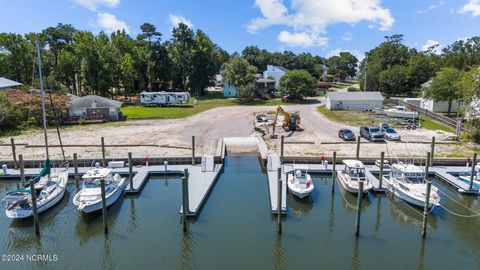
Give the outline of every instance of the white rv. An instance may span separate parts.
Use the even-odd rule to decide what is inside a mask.
[[[157,105],[163,106],[173,104],[183,104],[188,103],[191,95],[187,92],[165,92],[142,92],[140,95],[140,103],[143,105],[150,105],[159,106]]]

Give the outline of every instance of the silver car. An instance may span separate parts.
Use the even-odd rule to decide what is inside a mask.
[[[385,135],[385,138],[388,140],[401,140],[401,136],[399,135],[395,129],[391,128],[386,128],[382,129],[382,130]]]

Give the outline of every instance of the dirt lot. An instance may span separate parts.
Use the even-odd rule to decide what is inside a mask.
[[[191,136],[196,136],[196,155],[209,154],[215,154],[218,139],[225,137],[244,137],[254,135],[254,114],[258,112],[274,111],[275,107],[260,106],[236,106],[212,109],[188,118],[173,120],[144,120],[98,125],[77,126],[64,129],[62,133],[63,144],[100,144],[100,137],[105,137],[106,144],[151,144],[160,145],[164,147],[115,147],[107,148],[107,157],[126,157],[129,151],[133,152],[134,157],[190,155]],[[358,133],[358,127],[351,127],[334,123],[322,116],[316,109],[319,104],[285,106],[286,111],[299,111],[305,131],[290,133],[279,133],[286,135],[286,142],[310,142],[315,144],[289,144],[285,146],[286,155],[300,155],[317,156],[323,154],[329,155],[332,151],[336,150],[340,156],[355,156],[356,143],[343,143],[337,136],[339,128],[349,128]],[[399,130],[405,141],[416,142],[407,144],[394,142],[382,143],[366,143],[362,145],[361,156],[378,157],[383,150],[392,156],[424,156],[429,149],[432,136],[441,137],[443,133],[420,129],[413,131]],[[80,158],[93,157],[101,157],[101,149],[97,147],[66,148],[67,156],[72,157],[74,152],[78,153]],[[467,146],[449,145],[437,145],[436,154],[446,156],[452,153],[462,156],[468,155]],[[29,134],[15,137],[15,143],[42,144],[44,135],[40,132],[33,132]],[[42,159],[44,151],[42,148],[27,148],[20,146],[16,149],[18,154],[23,154],[25,159]],[[273,140],[269,139],[265,136],[270,152],[278,152],[280,139]],[[0,150],[0,159],[11,159],[10,147],[2,146]],[[54,129],[49,131],[50,144],[59,144]],[[54,148],[50,151],[55,158],[61,157],[60,148]],[[9,138],[0,138],[4,144],[9,143]]]

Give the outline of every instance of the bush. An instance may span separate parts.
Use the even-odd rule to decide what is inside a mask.
[[[8,97],[4,94],[0,92],[0,135],[6,132],[6,131],[13,130],[19,127],[22,123],[22,117],[24,116],[24,112],[22,110],[21,106],[18,106],[12,103]]]
[[[361,90],[359,88],[353,87],[348,87],[347,91],[350,92],[358,92]]]

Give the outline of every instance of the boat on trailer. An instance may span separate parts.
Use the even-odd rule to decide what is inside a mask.
[[[310,175],[308,172],[309,168],[308,166],[294,166],[293,172],[287,174],[287,185],[290,192],[295,196],[301,199],[309,196],[314,189],[314,185]]]
[[[106,206],[108,207],[115,203],[123,194],[127,183],[126,178],[121,178],[119,174],[113,175],[111,168],[101,168],[97,162],[95,168],[91,169],[82,176],[83,182],[82,189],[73,197],[73,202],[79,211],[88,214],[101,210],[103,206],[101,192],[101,180],[105,180],[105,194]]]
[[[343,189],[355,195],[358,194],[360,182],[363,182],[363,195],[367,194],[373,187],[369,180],[366,177],[364,164],[360,161],[351,159],[352,160],[343,160],[344,169],[336,172],[337,176],[337,181],[339,182]]]
[[[413,164],[407,164],[400,162],[392,164],[390,173],[388,177],[384,177],[389,192],[409,204],[419,208],[424,208],[426,196],[426,191],[427,185],[425,179],[425,174],[423,170]],[[438,188],[432,185],[430,195],[428,209],[440,205],[440,198]]]

